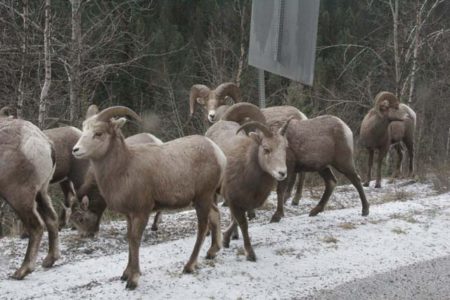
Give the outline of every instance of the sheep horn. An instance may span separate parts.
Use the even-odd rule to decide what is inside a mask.
[[[264,124],[257,121],[250,121],[252,122],[248,122],[240,126],[238,130],[237,129],[236,134],[243,130],[247,133],[249,132],[246,130],[250,130],[252,127],[258,129],[267,137],[271,137],[273,136],[273,132],[265,125]]]
[[[96,115],[99,111],[98,106],[94,104],[93,104],[89,106],[86,113],[85,119],[87,119],[93,116],[94,115]]]
[[[279,132],[279,134],[283,136],[285,135],[289,124],[291,120],[292,120],[297,117],[295,116],[291,116],[283,125],[280,129]]]
[[[376,97],[375,98],[375,106],[378,110],[381,103],[386,100],[389,102],[389,106],[393,108],[398,108],[400,102],[399,100],[393,93],[385,91],[381,91],[383,92],[378,93]]]
[[[222,120],[231,121],[238,122],[236,123],[243,124],[248,117],[250,120],[257,121],[263,124],[266,124],[266,119],[261,111],[257,106],[250,103],[242,102],[243,103],[238,103],[231,106],[223,115]]]
[[[101,112],[97,114],[97,120],[102,121],[108,121],[112,118],[118,116],[128,116],[135,119],[140,122],[142,122],[142,121],[139,115],[138,115],[132,110],[126,107],[122,106],[114,106],[105,109],[101,111]]]
[[[6,106],[0,109],[0,117],[6,117],[10,116],[11,112],[12,112],[12,108],[8,106]]]
[[[218,99],[221,103],[219,104],[225,104],[224,101],[225,97],[228,96],[232,98],[235,103],[240,102],[241,102],[240,90],[238,86],[235,84],[231,82],[226,82],[228,83],[223,83],[216,87],[215,92]]]
[[[198,84],[196,84],[191,87],[189,103],[190,103],[190,116],[192,116],[194,112],[196,105],[196,99],[199,98],[204,98],[209,96],[210,90],[206,85]]]

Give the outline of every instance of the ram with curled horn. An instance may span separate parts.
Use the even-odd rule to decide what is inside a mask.
[[[227,103],[226,99],[228,97],[232,98],[235,103],[241,102],[240,88],[236,84],[231,82],[223,83],[212,90],[205,85],[200,84],[196,84],[191,87],[190,96],[190,117],[194,114],[197,104],[201,105],[205,110],[207,114],[208,121],[212,123],[217,121],[216,116],[216,110],[221,106]]]
[[[399,176],[401,172],[401,167],[403,156],[403,150],[402,143],[406,146],[409,158],[409,176],[414,176],[414,140],[416,121],[416,113],[408,106],[400,102],[394,94],[384,91],[377,94],[374,101],[374,107],[367,113],[362,122],[360,132],[360,144],[367,149],[369,153],[367,178],[363,186],[369,186],[371,179],[372,168],[374,156],[374,151],[378,151],[377,166],[378,164],[375,187],[377,188],[381,187],[381,170],[383,161],[391,146],[397,151],[398,158],[393,177]]]
[[[206,258],[213,259],[221,247],[220,216],[219,211],[215,203],[216,193],[220,185],[226,165],[226,157],[217,145],[204,136],[189,136],[173,140],[161,145],[153,144],[145,144],[131,145],[125,142],[121,130],[126,121],[124,115],[139,119],[138,115],[127,107],[112,107],[104,110],[84,121],[82,135],[73,149],[74,157],[81,159],[89,159],[98,186],[109,208],[125,215],[127,219],[127,237],[129,244],[129,257],[128,264],[123,273],[121,279],[127,281],[126,288],[135,289],[140,278],[139,250],[142,236],[151,212],[166,209],[187,207],[192,204],[196,208],[198,223],[197,239],[191,256],[182,271],[192,273],[196,268],[198,255],[209,224],[212,242]]]

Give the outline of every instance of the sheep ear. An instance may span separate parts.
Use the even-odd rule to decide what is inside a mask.
[[[259,144],[261,144],[261,137],[258,133],[254,132],[251,132],[247,135],[254,140]]]
[[[126,122],[127,121],[126,118],[122,117],[123,118],[120,118],[116,120],[111,120],[112,123],[115,129],[119,129],[123,127],[123,126]]]
[[[201,97],[198,97],[196,100],[198,104],[203,105],[207,104],[206,103],[205,99]]]

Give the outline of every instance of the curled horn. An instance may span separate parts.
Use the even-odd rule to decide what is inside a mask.
[[[122,106],[114,106],[105,109],[101,111],[101,112],[97,114],[97,120],[102,121],[108,121],[112,118],[117,116],[121,117],[124,116],[128,116],[135,119],[140,122],[142,122],[142,121],[139,115],[138,115],[132,110],[126,107]]]
[[[246,130],[250,130],[251,128],[255,128],[259,130],[267,137],[272,137],[273,135],[272,131],[265,125],[262,123],[255,121],[250,121],[252,122],[248,122],[243,125],[242,124],[236,132],[236,134],[243,130],[247,133],[249,132]]]
[[[10,116],[12,112],[12,108],[8,106],[6,106],[0,109],[0,117],[6,117]]]
[[[222,120],[231,121],[238,122],[236,123],[243,124],[248,119],[259,122],[266,125],[266,119],[261,111],[257,106],[250,103],[242,102],[243,103],[238,103],[231,106],[225,113],[222,118]]]
[[[279,134],[284,136],[285,135],[289,124],[291,120],[292,120],[297,117],[295,116],[291,116],[283,125],[280,129],[279,132]]]
[[[379,110],[381,103],[387,100],[389,102],[389,106],[393,108],[398,108],[400,102],[399,100],[393,93],[385,91],[381,91],[383,92],[378,93],[376,97],[375,98],[375,107]]]
[[[195,110],[196,102],[197,98],[205,98],[209,96],[210,90],[206,85],[198,84],[196,84],[191,87],[189,103],[190,103],[190,116],[192,116]]]
[[[99,111],[98,107],[96,106],[98,105],[93,104],[89,106],[86,113],[86,117],[85,118],[87,119],[93,116],[94,115],[96,115]]]
[[[221,104],[225,104],[225,97],[228,96],[232,98],[235,103],[240,102],[241,102],[240,90],[238,86],[235,84],[231,82],[226,82],[228,83],[223,83],[218,86],[215,90],[216,95],[220,103]]]

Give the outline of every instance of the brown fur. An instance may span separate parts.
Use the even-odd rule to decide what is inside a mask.
[[[83,122],[83,134],[73,151],[76,157],[90,159],[98,186],[109,208],[122,213],[127,217],[128,228],[127,235],[129,243],[129,259],[127,267],[122,275],[122,279],[127,281],[127,288],[136,288],[140,276],[139,259],[139,248],[142,235],[150,214],[154,210],[165,208],[180,208],[193,204],[197,212],[199,229],[195,246],[192,255],[184,268],[184,272],[193,272],[196,265],[197,257],[206,232],[208,221],[212,229],[212,245],[208,252],[208,257],[212,259],[220,248],[220,226],[217,207],[214,202],[216,190],[219,187],[225,162],[225,157],[211,141],[202,136],[191,136],[174,140],[162,145],[145,144],[141,145],[127,145],[122,135],[120,128],[124,123],[124,119],[104,121],[98,121],[96,115]]]
[[[272,134],[268,128],[258,133],[251,133],[247,136],[240,133],[236,134],[239,128],[239,124],[235,122],[222,120],[210,127],[206,134],[209,137],[219,145],[227,157],[227,166],[222,184],[221,193],[228,203],[233,217],[233,221],[224,234],[224,246],[229,247],[231,236],[238,224],[243,236],[247,259],[251,261],[255,261],[256,257],[250,242],[247,220],[245,216],[245,212],[256,208],[262,205],[270,193],[276,181],[274,176],[278,174],[277,180],[284,180],[286,176],[286,153],[287,143],[285,137],[276,132]],[[263,134],[267,131],[270,135]]]
[[[369,214],[369,205],[366,198],[358,176],[355,169],[353,155],[353,136],[351,131],[345,123],[337,117],[331,116],[322,116],[315,118],[301,121],[297,120],[292,120],[289,125],[286,135],[289,143],[288,158],[288,174],[297,171],[314,172],[318,172],[325,182],[325,191],[318,205],[310,212],[310,216],[314,216],[323,211],[328,200],[331,195],[336,184],[336,179],[330,167],[333,167],[346,176],[357,189],[362,203],[362,215],[365,216]]]
[[[409,158],[409,176],[413,176],[414,171],[413,167],[414,137],[416,118],[415,114],[406,104],[400,104],[398,100],[392,93],[386,92],[380,92],[375,99],[375,107],[371,109],[362,121],[360,132],[360,144],[369,151],[369,162],[367,178],[363,186],[369,186],[374,155],[374,151],[378,151],[378,167],[375,187],[381,187],[381,171],[382,163],[391,145],[395,145],[399,156],[396,168],[393,175],[396,178],[400,173],[401,162],[403,155],[400,144],[402,141],[407,147]]]
[[[77,197],[82,198],[86,196],[87,206],[86,210],[82,208],[75,211],[73,216],[70,216],[70,220],[75,226],[82,236],[93,236],[97,234],[99,230],[99,226],[103,212],[106,208],[106,204],[105,201],[101,195],[95,182],[95,176],[92,169],[85,170],[87,173],[83,182],[83,185],[77,188]],[[126,138],[125,141],[128,145],[133,145],[149,143],[159,144],[163,143],[154,136],[147,133],[140,133]],[[152,230],[156,231],[161,218],[161,214],[159,211],[155,216],[152,226]],[[74,158],[75,161],[84,163],[87,160],[78,160]],[[89,168],[89,160],[88,163]]]
[[[0,123],[0,197],[7,201],[17,214],[30,234],[26,255],[20,268],[11,276],[16,279],[21,279],[34,270],[38,250],[44,229],[44,223],[47,228],[49,239],[49,251],[43,262],[43,267],[51,267],[60,256],[59,250],[58,227],[57,217],[47,192],[48,185],[54,170],[54,162],[52,158],[52,144],[38,128],[29,122],[15,119],[2,119]],[[29,148],[32,142],[34,147]]]

